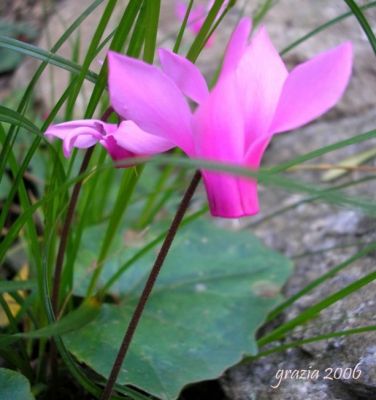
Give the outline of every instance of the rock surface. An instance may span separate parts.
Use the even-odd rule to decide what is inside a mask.
[[[369,332],[356,335],[338,337],[333,339],[302,345],[297,348],[274,354],[250,363],[230,369],[221,380],[222,386],[229,400],[288,400],[292,399],[325,400],[376,399],[376,333]],[[300,194],[289,194],[281,190],[268,187],[261,189],[262,212],[255,218],[240,225],[247,226],[270,246],[295,259],[295,273],[284,288],[287,297],[298,292],[308,284],[351,256],[375,239],[376,220],[355,209],[341,208],[317,202],[301,202],[308,195]],[[275,138],[264,159],[264,165],[270,165],[289,160],[304,153],[375,128],[375,99],[376,70],[372,51],[356,20],[352,17],[312,38],[286,55],[291,66],[324,49],[346,40],[353,41],[355,52],[354,71],[352,81],[340,104],[323,118],[298,132],[282,135]],[[278,344],[344,330],[376,324],[375,303],[376,282],[373,282],[324,310],[314,321],[296,329]],[[312,1],[301,1],[297,7],[291,7],[291,1],[280,0],[267,17],[265,22],[276,44],[281,48],[320,24],[346,11],[346,5],[340,2]],[[372,252],[347,267],[335,276],[301,298],[283,313],[281,322],[291,320],[301,312],[339,290],[375,270],[374,259],[376,253]],[[310,163],[336,163],[340,160],[376,145],[374,140],[362,144],[351,146],[315,159]],[[309,370],[320,370],[320,379],[298,379],[284,378],[276,389],[278,370]],[[342,376],[337,379],[323,380],[328,368],[342,368],[342,373],[347,368],[353,368],[358,364],[361,374],[357,379],[346,379]],[[348,195],[368,197],[373,200],[376,186],[373,180],[353,186],[345,190]],[[321,180],[322,172],[301,171],[288,174],[289,178],[324,186]],[[357,171],[337,181],[338,185],[342,183],[363,178],[367,174]],[[300,202],[301,204],[268,220],[268,214]],[[366,13],[371,21],[376,21],[375,9]],[[373,160],[368,165],[376,165]]]
[[[376,381],[375,332],[343,337],[301,345],[298,350],[291,350],[268,356],[252,363],[231,369],[221,381],[229,398],[237,400],[256,399],[331,399],[376,398]],[[375,239],[376,222],[353,211],[341,210],[321,203],[303,206],[252,229],[271,246],[277,248],[295,258],[296,266],[295,273],[285,287],[285,294],[289,296],[296,293],[306,285],[353,255],[364,246],[359,244]],[[329,333],[375,324],[375,297],[376,283],[373,282],[326,309],[311,323],[296,329],[286,337],[286,342],[304,339]],[[331,279],[302,297],[283,314],[283,321],[291,320],[304,310],[353,282],[374,271],[374,252],[350,265]],[[307,370],[311,368],[320,370],[320,379],[314,380],[284,379],[275,390],[277,370]],[[348,379],[322,380],[328,368],[343,368],[353,368],[358,364],[361,374],[357,379]]]

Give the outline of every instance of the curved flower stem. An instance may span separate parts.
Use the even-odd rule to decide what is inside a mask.
[[[182,220],[201,178],[201,173],[197,170],[194,176],[182,199],[178,209],[168,231],[145,285],[143,291],[130,321],[117,355],[105,388],[100,399],[103,400],[109,400],[111,396],[112,392],[122,365],[125,358],[134,334],[143,312],[144,308],[152,290],[166,257]]]
[[[82,179],[75,184],[69,204],[62,231],[55,267],[51,300],[52,307],[56,318],[57,318],[59,301],[59,292],[64,259],[70,228],[73,218],[82,184]],[[86,152],[80,168],[79,175],[83,174],[86,170],[88,166],[95,147],[90,147]],[[112,107],[108,107],[101,118],[103,122],[107,121],[113,111]]]
[[[82,184],[81,180],[75,184],[69,204],[66,216],[63,227],[56,260],[54,275],[52,292],[51,299],[52,308],[56,318],[57,318],[59,302],[59,293],[61,277],[65,252],[69,234],[70,227],[72,222],[78,198]],[[94,147],[90,147],[86,152],[79,171],[79,175],[85,172],[87,168],[93,153]]]
[[[59,292],[64,259],[69,233],[82,184],[82,179],[75,184],[73,189],[63,227],[57,255],[54,273],[51,300],[52,309],[56,319],[58,319],[59,307]],[[57,349],[55,343],[51,341],[50,357],[51,369],[53,383],[53,398],[57,398],[57,384],[58,376]],[[90,160],[94,150],[94,147],[90,147],[86,152],[80,168],[79,175],[85,172],[88,167]],[[106,122],[114,110],[109,106],[101,117],[102,121]]]

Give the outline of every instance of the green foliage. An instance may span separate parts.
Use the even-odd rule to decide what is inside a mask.
[[[21,23],[10,22],[2,19],[0,19],[0,35],[9,37],[13,38],[22,37],[26,39],[31,40],[35,39],[37,35],[36,30],[27,24]],[[0,73],[10,72],[16,68],[22,60],[22,56],[21,54],[4,48],[0,48]]]
[[[163,399],[175,399],[184,385],[197,381],[216,378],[227,368],[240,361],[243,354],[257,354],[255,334],[271,309],[281,301],[280,289],[292,271],[292,264],[287,258],[266,248],[252,233],[234,232],[218,228],[215,224],[200,220],[192,223],[181,229],[169,254],[149,302],[133,343],[131,351],[123,367],[120,382],[134,385]],[[127,270],[117,284],[116,293],[121,299],[120,304],[103,306],[98,317],[79,331],[63,336],[68,348],[78,359],[104,375],[108,374],[125,328],[129,320],[154,257],[154,252],[149,251]],[[88,248],[82,250],[85,255],[81,258],[76,277],[78,292],[85,286],[84,278],[95,254],[95,232],[87,240]],[[121,261],[117,256],[108,259],[104,267],[104,276],[112,276]],[[115,247],[113,253],[118,253]]]
[[[24,376],[17,372],[4,368],[0,368],[0,398],[4,399],[21,400],[33,400],[35,399],[30,389],[30,385],[28,381]]]
[[[8,344],[23,338],[48,338],[65,334],[72,331],[76,331],[90,322],[99,314],[99,304],[93,299],[89,299],[82,305],[65,316],[61,319],[45,327],[33,331],[11,335],[0,335],[0,347],[10,345]]]

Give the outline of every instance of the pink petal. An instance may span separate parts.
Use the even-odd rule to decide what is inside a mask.
[[[272,134],[297,128],[313,120],[327,111],[336,104],[342,95],[348,83],[351,74],[352,64],[352,47],[351,43],[347,42],[335,48],[322,53],[310,60],[300,65],[293,69],[285,83],[271,129]]]
[[[188,28],[195,34],[199,33],[206,18],[208,14],[213,6],[215,1],[210,1],[206,8],[203,4],[199,4],[193,7],[188,17],[187,24]],[[175,12],[179,20],[183,21],[188,8],[186,3],[179,1],[176,6]],[[208,40],[205,45],[205,47],[211,47],[214,43],[215,37],[214,33]],[[216,21],[224,11],[228,4],[228,1],[226,0],[223,4],[218,13]]]
[[[248,210],[251,209],[253,210],[252,214],[248,214],[244,213],[244,215],[252,215],[257,214],[259,210],[257,190],[257,181],[250,178],[246,179],[243,178],[239,180],[240,193],[243,193],[244,198],[243,201],[244,205],[244,209]],[[246,153],[243,166],[248,167],[253,170],[257,170],[259,167],[264,153],[267,147],[270,142],[271,138],[270,136],[260,138],[253,143]]]
[[[196,112],[194,122],[194,137],[196,148],[195,154],[197,158],[211,161],[233,163],[241,166],[244,155],[244,129],[243,118],[234,81],[231,77],[226,77],[219,82],[205,102],[201,104]],[[239,183],[239,178],[226,173],[218,172],[202,171],[210,208],[212,215],[230,218],[236,217],[255,212],[253,208],[243,208],[243,199],[246,194],[242,192]],[[254,199],[254,195],[250,194],[251,189],[247,193]]]
[[[198,68],[192,63],[184,57],[178,55],[168,50],[162,49],[158,50],[163,71],[172,79],[181,91],[197,103],[201,103],[208,95],[209,91],[205,80]]]
[[[176,4],[175,13],[179,20],[182,21],[183,21],[188,8],[185,2],[179,1]]]
[[[204,171],[203,176],[204,182],[206,189],[211,214],[214,216],[226,218],[238,218],[251,215],[258,213],[259,209],[257,190],[257,186],[256,182],[250,179],[236,177],[225,173],[221,173]]]
[[[242,161],[244,154],[244,124],[242,111],[236,86],[234,81],[230,75],[220,81],[212,91],[209,96],[197,109],[194,118],[194,131],[195,153],[195,157],[211,160],[238,163]]]
[[[232,34],[226,48],[225,54],[221,71],[221,76],[226,73],[234,71],[246,49],[248,39],[251,29],[252,24],[250,18],[245,18],[241,19]]]
[[[173,81],[165,74],[157,68],[144,62],[109,51],[108,55],[109,67],[109,90],[111,103],[117,113],[125,119],[132,120],[143,130],[157,136],[167,139],[181,148],[188,154],[192,152],[191,112],[183,95]]]
[[[274,47],[264,27],[262,27],[256,34],[249,46],[243,54],[236,70],[236,76],[238,87],[238,91],[242,104],[246,130],[245,145],[246,150],[258,138],[267,134],[274,115],[283,86],[288,74],[286,68],[277,51]]]
[[[118,144],[113,135],[109,135],[99,142],[103,145],[111,157],[114,161],[119,161],[135,157],[135,154],[129,151],[118,145]],[[133,165],[129,164],[128,164],[124,166],[126,167],[130,167]],[[122,167],[119,164],[118,167]]]
[[[88,130],[92,129],[96,131],[101,130],[103,125],[103,129],[109,129],[105,126],[113,124],[105,124],[100,120],[92,119],[90,120],[77,120],[65,122],[57,124],[50,125],[44,134],[49,138],[56,137],[60,139],[64,139],[67,134],[73,130],[71,129],[80,128],[87,128]]]
[[[203,18],[205,14],[205,7],[201,4],[196,6],[192,7],[191,11],[188,17],[188,22],[190,22],[191,23]],[[185,17],[188,7],[186,3],[182,1],[177,1],[175,11],[176,15],[180,21],[183,21]]]
[[[114,124],[108,124],[98,120],[76,120],[53,125],[50,126],[44,134],[49,138],[56,137],[63,140],[63,150],[66,157],[70,156],[73,147],[82,148],[87,148],[94,145],[106,135],[112,133],[118,127]]]
[[[191,12],[188,18],[188,26],[191,31],[196,34],[200,31],[206,17],[206,11],[204,5],[201,5],[201,4],[196,6],[191,9]]]
[[[221,173],[204,171],[203,175],[211,213],[212,215],[227,218],[236,218],[253,215],[259,213],[259,204],[257,190],[257,183],[254,179],[242,177],[225,173]],[[270,141],[270,137],[265,137],[258,140],[254,143],[248,151],[241,165],[244,167],[248,167],[253,170],[258,170],[262,157]]]
[[[214,32],[207,40],[204,47],[209,48],[213,46],[215,42],[216,35]]]
[[[272,138],[271,136],[266,136],[260,138],[253,142],[249,148],[246,153],[243,161],[243,165],[252,169],[256,169],[260,166],[263,155],[270,142]]]
[[[148,133],[139,128],[134,122],[129,120],[122,122],[116,132],[112,135],[118,146],[136,155],[152,155],[167,151],[176,146],[169,141],[165,139]]]
[[[95,131],[89,133],[86,128],[76,128],[69,133],[63,140],[63,151],[65,157],[69,157],[74,147],[86,149],[94,145],[101,140],[102,137],[101,134]]]

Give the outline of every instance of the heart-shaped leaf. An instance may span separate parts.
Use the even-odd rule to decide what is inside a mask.
[[[255,334],[269,312],[281,300],[280,289],[290,274],[292,267],[290,260],[264,246],[258,239],[248,232],[230,232],[205,221],[197,221],[184,228],[179,232],[152,293],[122,369],[118,382],[124,384],[131,384],[163,399],[175,399],[183,387],[189,383],[215,378],[221,375],[225,369],[239,362],[244,355],[257,353]],[[67,346],[76,357],[104,376],[108,376],[120,343],[155,255],[151,252],[137,261],[124,275],[122,282],[123,299],[120,305],[104,305],[98,317],[83,328],[65,336]],[[115,266],[109,261],[112,271]]]
[[[29,381],[21,374],[15,371],[3,368],[0,368],[0,398],[6,400],[4,399],[15,400],[34,400],[33,394],[31,393]]]

